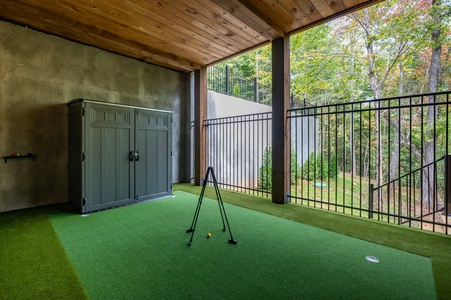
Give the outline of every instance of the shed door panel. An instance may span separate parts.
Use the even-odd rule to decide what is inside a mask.
[[[102,106],[92,105],[91,109],[87,109],[87,146],[86,153],[87,157],[86,164],[87,178],[86,203],[88,210],[95,210],[118,205],[129,203],[133,201],[133,179],[134,175],[133,164],[129,160],[129,153],[134,143],[134,137],[132,132],[133,126],[133,110],[124,108],[120,108],[109,106]]]
[[[170,162],[171,156],[171,122],[170,115],[162,113],[145,111],[139,111],[137,115],[137,122],[136,136],[137,148],[140,154],[140,160],[136,162],[136,189],[139,200],[161,197],[171,194],[172,167]]]

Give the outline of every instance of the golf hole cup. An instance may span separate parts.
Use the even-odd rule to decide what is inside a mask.
[[[207,233],[207,238],[210,238],[211,237],[211,233]]]

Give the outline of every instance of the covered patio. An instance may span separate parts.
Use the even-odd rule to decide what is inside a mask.
[[[87,292],[66,252],[70,239],[63,245],[52,224],[51,217],[64,219],[68,197],[68,124],[67,102],[73,99],[91,99],[127,106],[139,106],[172,112],[172,188],[178,196],[186,192],[195,204],[207,166],[207,132],[204,125],[207,120],[207,68],[217,63],[267,44],[272,44],[272,176],[270,200],[228,191],[223,192],[225,203],[279,218],[376,244],[419,255],[431,262],[433,278],[438,299],[447,299],[451,292],[449,283],[451,264],[449,236],[394,226],[318,210],[314,201],[313,208],[289,205],[291,189],[290,180],[291,126],[290,115],[290,36],[318,25],[375,4],[382,1],[348,0],[250,0],[194,0],[190,1],[168,0],[158,1],[136,0],[69,0],[59,1],[41,0],[0,0],[0,134],[0,155],[24,159],[5,160],[0,169],[0,234],[6,241],[0,248],[3,257],[11,257],[1,268],[6,279],[0,290],[12,298],[17,295],[61,297],[60,290],[71,299],[96,298]],[[181,234],[161,232],[163,238],[185,239],[184,227]],[[273,252],[268,246],[270,260],[284,259],[284,251]],[[196,280],[205,295],[209,295],[209,287]],[[175,216],[168,213],[157,224],[163,224]],[[190,164],[194,164],[194,187],[191,183]],[[207,188],[206,197],[215,198],[214,190]],[[68,219],[81,220],[71,211]],[[252,231],[246,231],[246,238],[252,239]],[[22,280],[13,283],[11,275]],[[49,273],[47,265],[58,272]],[[177,250],[185,251],[179,242]],[[191,149],[191,133],[195,144]],[[156,201],[137,205],[153,205]],[[251,249],[250,253],[257,253],[259,249]],[[271,231],[276,236],[284,233]],[[128,151],[123,156],[129,160]]]

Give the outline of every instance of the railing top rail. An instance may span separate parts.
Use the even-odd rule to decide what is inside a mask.
[[[272,118],[272,112],[262,112],[264,113],[260,113],[246,114],[233,116],[223,117],[218,118],[206,119],[204,120],[204,124],[206,123],[210,123],[222,121],[235,119],[240,118],[248,118],[262,116],[262,117],[265,116],[267,117],[258,119],[256,120],[263,120],[268,119],[268,120]],[[251,121],[253,120],[252,118]]]
[[[343,103],[338,103],[322,105],[310,107],[295,108],[287,110],[290,114],[292,112],[310,110],[315,108],[318,109],[330,107],[335,107],[355,105],[368,104],[388,101],[405,99],[420,98],[424,98],[434,96],[434,100],[438,98],[436,96],[444,95],[448,96],[446,102],[441,102],[423,103],[426,105],[441,103],[445,103],[450,102],[449,95],[451,95],[451,91],[442,91],[444,92],[429,93],[400,96],[390,97],[386,98],[374,99],[359,101]],[[383,108],[390,108],[390,106],[382,107]],[[413,105],[408,105],[411,106]]]
[[[357,109],[353,108],[346,108],[351,105],[367,104],[367,102],[357,102],[338,105],[333,105],[336,107],[342,107],[342,109],[328,110],[325,111],[325,108],[329,109],[333,106],[320,106],[307,109],[303,108],[288,111],[288,115],[287,118],[311,117],[313,116],[330,115],[352,113],[364,112],[373,111],[382,111],[389,110],[404,109],[418,107],[424,107],[438,105],[449,105],[451,104],[450,100],[446,102],[424,103],[418,104],[410,104],[394,106],[372,107],[361,108]],[[304,112],[307,111],[308,113],[304,114],[304,113],[298,115],[297,112]],[[312,113],[309,111],[315,111]]]
[[[373,192],[374,191],[381,189],[407,177],[422,170],[431,166],[432,165],[436,164],[441,161],[444,161],[446,156],[445,155],[440,158],[434,161],[414,170],[399,177],[390,181],[380,185],[380,186],[373,188]]]

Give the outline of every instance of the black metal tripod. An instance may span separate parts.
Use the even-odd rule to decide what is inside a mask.
[[[205,190],[208,180],[210,173],[211,173],[216,194],[219,208],[223,225],[223,230],[225,233],[226,229],[225,223],[227,223],[227,227],[230,234],[230,239],[227,241],[232,244],[237,244],[237,241],[233,239],[228,220],[220,193],[215,175],[212,167],[208,167],[203,183],[197,206],[190,229],[187,229],[186,232],[191,232],[191,237],[188,246],[191,246],[200,210]]]

